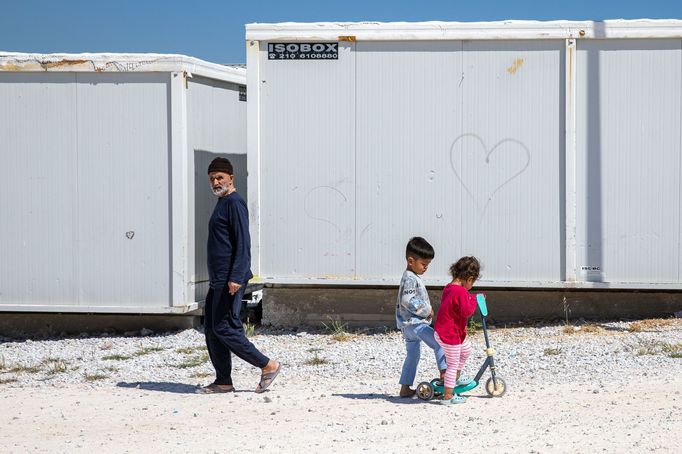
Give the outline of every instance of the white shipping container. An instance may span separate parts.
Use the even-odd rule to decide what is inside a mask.
[[[292,23],[247,25],[249,194],[255,271],[265,282],[283,284],[396,285],[404,268],[404,247],[410,236],[423,235],[437,250],[425,282],[443,285],[449,265],[462,255],[477,255],[484,264],[482,287],[561,288],[682,289],[682,138],[682,20],[616,20],[600,22],[539,22],[513,21],[482,23]]]
[[[195,310],[207,291],[206,244],[208,219],[215,202],[205,175],[209,161],[219,154],[235,161],[237,186],[246,196],[246,112],[245,69],[215,64],[180,55],[140,54],[22,54],[1,52],[0,65],[0,311],[92,312],[111,313],[183,313]]]

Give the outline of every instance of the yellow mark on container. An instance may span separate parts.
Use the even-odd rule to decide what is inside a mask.
[[[572,83],[573,70],[572,67],[573,63],[573,46],[569,47],[569,79]],[[571,90],[572,92],[572,88],[571,86]]]
[[[523,64],[525,60],[521,58],[517,58],[509,68],[507,68],[507,72],[514,75]]]
[[[9,63],[5,63],[5,64],[0,65],[0,70],[5,71],[20,71],[24,68],[23,67],[19,65]]]

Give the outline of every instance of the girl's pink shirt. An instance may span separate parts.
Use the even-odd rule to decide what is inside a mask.
[[[472,316],[475,311],[477,306],[476,297],[468,292],[467,289],[460,285],[450,283],[444,289],[442,295],[441,302],[434,327],[440,338],[445,344],[457,345],[462,343],[466,337],[466,327],[468,319]]]

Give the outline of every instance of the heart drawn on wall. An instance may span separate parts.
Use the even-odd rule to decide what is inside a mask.
[[[457,137],[453,142],[450,148],[450,164],[455,175],[480,212],[484,215],[495,195],[514,179],[518,177],[528,169],[531,159],[530,151],[524,143],[516,139],[510,138],[504,138],[489,148],[480,136],[472,133],[465,133]],[[456,157],[462,158],[457,162]]]

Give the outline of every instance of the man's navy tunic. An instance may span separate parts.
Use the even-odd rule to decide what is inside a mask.
[[[250,236],[248,228],[248,209],[245,201],[236,191],[219,199],[215,207],[209,222],[209,231],[207,249],[207,257],[210,288],[221,288],[226,286],[228,282],[234,282],[244,286],[253,276],[250,269]]]

